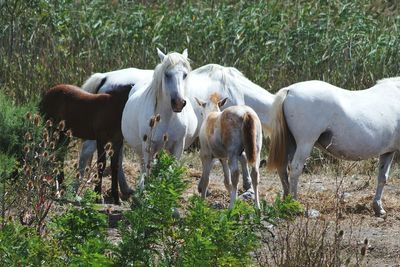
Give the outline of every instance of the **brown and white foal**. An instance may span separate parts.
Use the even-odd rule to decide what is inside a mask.
[[[210,96],[208,101],[204,102],[196,98],[197,103],[203,108],[203,113],[204,119],[200,129],[199,137],[200,141],[200,153],[203,169],[201,179],[198,186],[199,193],[205,198],[207,193],[207,189],[209,182],[209,176],[213,163],[213,159],[219,159],[222,163],[224,174],[224,184],[230,194],[230,203],[229,208],[233,207],[237,195],[239,175],[238,160],[241,157],[247,157],[247,162],[251,167],[251,175],[253,188],[255,195],[255,205],[260,209],[258,189],[260,153],[262,145],[262,128],[260,120],[254,110],[248,106],[244,105],[231,106],[221,112],[220,109],[226,102],[227,98],[221,99],[219,94],[215,93]]]

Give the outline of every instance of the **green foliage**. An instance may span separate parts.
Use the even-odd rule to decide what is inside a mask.
[[[187,216],[183,221],[183,225],[181,229],[181,237],[183,244],[179,253],[179,266],[245,266],[254,262],[250,253],[255,251],[259,244],[259,240],[256,230],[260,227],[258,218],[253,207],[246,203],[238,200],[232,210],[216,210],[208,207],[201,198],[196,196],[191,198]]]
[[[173,239],[176,235],[176,231],[175,227],[178,221],[177,209],[180,205],[179,201],[183,191],[186,187],[186,183],[182,179],[182,174],[186,171],[175,160],[164,152],[160,152],[150,176],[146,178],[144,191],[136,190],[131,206],[131,211],[124,214],[126,220],[126,224],[122,224],[121,231],[122,241],[118,249],[118,265],[127,266],[151,266],[158,265],[163,261],[174,261],[168,257],[173,257],[173,253],[163,253],[162,250],[174,249],[175,244]]]
[[[265,202],[263,203],[262,208],[262,215],[268,222],[273,223],[277,219],[291,220],[296,216],[304,212],[304,209],[299,201],[293,199],[291,195],[290,195],[283,199],[281,199],[279,195],[275,199],[274,203],[271,205],[269,205]]]
[[[0,24],[5,26],[0,30],[0,63],[3,67],[0,71],[1,87],[17,101],[24,102],[38,96],[38,92],[58,83],[80,84],[93,72],[108,71],[125,67],[154,68],[157,61],[155,46],[170,51],[181,51],[187,47],[195,68],[211,62],[229,66],[235,66],[256,83],[273,92],[292,83],[304,80],[321,79],[349,89],[360,89],[372,85],[377,79],[398,75],[400,56],[398,52],[400,18],[398,5],[390,1],[376,0],[372,1],[356,0],[326,1],[322,0],[304,1],[275,0],[269,1],[159,1],[143,2],[98,0],[94,1],[49,0],[21,1],[2,1],[0,11]]]
[[[6,222],[0,230],[0,261],[3,266],[47,266],[56,265],[55,261],[57,254],[57,248],[54,243],[41,237],[34,229],[26,226],[23,226],[15,222]]]
[[[66,212],[54,218],[52,223],[53,237],[58,242],[59,248],[66,254],[62,257],[66,265],[81,266],[106,266],[110,265],[112,261],[104,255],[112,247],[106,238],[107,216],[97,211],[93,203],[95,198],[90,190],[85,195],[81,203],[81,207],[75,207],[71,206]]]
[[[0,154],[8,155],[17,159],[21,159],[24,153],[23,148],[25,144],[24,136],[26,132],[30,131],[32,128],[31,124],[27,123],[28,121],[25,116],[27,112],[34,110],[33,104],[23,105],[16,105],[12,99],[12,98],[6,96],[0,92]]]

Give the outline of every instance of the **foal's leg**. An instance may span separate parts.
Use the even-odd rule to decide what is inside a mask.
[[[120,203],[119,197],[118,182],[118,175],[119,169],[122,169],[122,167],[119,163],[120,154],[122,146],[122,140],[117,140],[119,141],[113,142],[113,148],[114,152],[111,158],[111,171],[112,181],[111,190],[114,201],[115,204],[119,205]]]
[[[227,160],[225,159],[220,159],[220,161],[222,165],[224,176],[224,184],[228,192],[231,192],[231,187],[232,187],[230,175],[230,171]]]
[[[381,199],[384,187],[387,181],[389,174],[391,164],[394,156],[394,152],[390,152],[392,153],[387,153],[380,156],[379,161],[379,171],[377,179],[378,181],[376,192],[373,202],[373,208],[376,216],[380,216],[385,214],[386,213],[382,206],[382,202]]]
[[[98,152],[97,161],[98,177],[98,181],[95,187],[95,192],[99,194],[102,199],[102,179],[105,167],[106,162],[106,158],[104,146],[105,144],[101,142],[97,141],[97,154]]]
[[[97,145],[95,140],[85,140],[82,142],[80,155],[79,160],[79,172],[81,177],[84,177],[85,171],[86,166],[93,156],[93,154],[96,150]]]
[[[307,158],[310,154],[314,143],[299,143],[302,145],[298,145],[294,154],[293,159],[290,164],[290,170],[289,168],[290,174],[290,182],[289,180],[290,187],[290,192],[295,200],[296,198],[297,200],[297,191],[298,179],[301,174],[304,167],[305,162]]]
[[[201,157],[202,165],[202,175],[198,185],[198,191],[204,199],[207,195],[207,187],[208,189],[210,171],[211,171],[213,164],[213,160],[210,156],[206,155],[202,155]]]
[[[243,152],[239,158],[241,165],[242,169],[243,183],[243,189],[246,191],[248,191],[252,189],[252,186],[249,173],[247,161],[247,158],[244,152]]]
[[[260,209],[259,196],[258,188],[259,180],[259,165],[260,159],[256,160],[256,161],[254,166],[252,166],[251,171],[251,175],[253,188],[255,196],[255,203],[257,208]]]
[[[230,203],[229,207],[230,209],[233,208],[235,200],[236,200],[238,187],[239,176],[238,159],[236,155],[230,155],[229,158],[229,165],[231,176],[231,181],[232,185],[230,193]]]
[[[55,153],[56,155],[56,161],[60,164],[59,169],[60,167],[60,172],[57,176],[56,181],[56,195],[57,197],[61,197],[61,191],[60,187],[63,182],[64,178],[64,162],[67,151],[69,140],[66,136],[64,132],[60,132],[59,135],[59,139],[57,143],[57,149]]]

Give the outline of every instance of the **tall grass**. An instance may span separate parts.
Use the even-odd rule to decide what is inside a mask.
[[[369,86],[380,78],[399,75],[400,57],[398,51],[400,18],[398,5],[392,1],[335,0],[291,1],[287,0],[251,1],[159,1],[95,0],[63,0],[53,1],[43,0],[25,1],[12,0],[0,2],[0,65],[0,88],[22,103],[38,96],[38,92],[60,82],[79,84],[93,72],[106,71],[125,67],[154,68],[156,63],[155,46],[168,51],[180,51],[188,47],[194,68],[211,62],[238,68],[253,81],[273,92],[284,86],[302,80],[321,79],[349,89],[360,89]]]

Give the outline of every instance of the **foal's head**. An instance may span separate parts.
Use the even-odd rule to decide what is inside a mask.
[[[203,112],[202,110],[202,114],[205,118],[209,113],[214,112],[220,112],[220,108],[226,103],[227,99],[227,97],[223,99],[221,99],[221,97],[218,93],[214,93],[210,95],[209,100],[205,102],[195,97],[196,101],[201,108],[202,106]]]
[[[182,54],[174,52],[166,55],[157,48],[158,55],[161,61],[161,63],[156,67],[154,75],[154,80],[162,91],[163,97],[170,99],[171,107],[174,112],[181,112],[186,105],[185,94],[185,86],[186,78],[191,69],[190,64],[188,60],[188,56],[187,49],[184,50]]]

